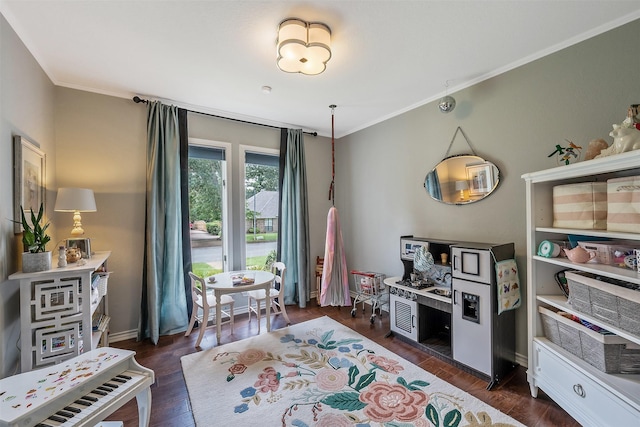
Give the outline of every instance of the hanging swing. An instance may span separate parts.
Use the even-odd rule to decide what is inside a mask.
[[[332,120],[332,135],[331,139],[332,147],[332,178],[329,190],[329,199],[332,203],[332,207],[329,210],[327,220],[327,229],[325,243],[324,263],[322,273],[320,303],[321,306],[351,306],[351,301],[346,260],[343,244],[342,233],[337,209],[335,207],[335,149],[334,126],[334,111],[337,105],[330,105]]]

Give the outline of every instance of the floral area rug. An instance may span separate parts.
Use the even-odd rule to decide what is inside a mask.
[[[181,362],[196,424],[200,426],[292,426],[299,427],[314,426],[331,427],[354,426],[360,427],[375,426],[393,427],[424,426],[448,427],[465,426],[488,427],[524,426],[512,418],[378,345],[345,326],[325,316],[265,334],[182,357]]]

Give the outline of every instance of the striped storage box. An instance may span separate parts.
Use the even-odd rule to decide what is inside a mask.
[[[608,206],[607,221],[607,230],[614,231],[640,233],[640,176],[631,176],[633,177],[618,178],[607,180],[607,202]]]
[[[603,182],[590,182],[586,183],[571,184],[556,186],[553,189],[553,227],[560,228],[585,229],[607,229],[607,183]]]

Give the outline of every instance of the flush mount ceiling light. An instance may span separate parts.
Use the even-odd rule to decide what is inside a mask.
[[[330,43],[331,31],[327,25],[319,22],[307,22],[294,18],[289,18],[279,23],[277,46],[277,65],[283,71],[291,73],[300,73],[308,75],[316,75],[322,73],[326,68],[326,63],[331,57]]]

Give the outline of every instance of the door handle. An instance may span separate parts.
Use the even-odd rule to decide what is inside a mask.
[[[457,304],[456,300],[457,290],[454,290],[453,293],[452,298],[453,296],[453,304],[455,305]]]
[[[415,328],[415,315],[412,315],[411,318],[411,327],[412,329]]]

